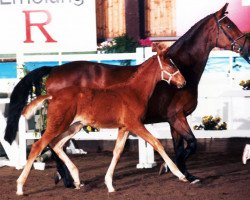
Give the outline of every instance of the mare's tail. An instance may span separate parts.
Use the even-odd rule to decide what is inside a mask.
[[[7,122],[4,139],[11,144],[15,139],[16,137],[18,126],[19,119],[21,115],[21,113],[24,107],[27,103],[28,97],[32,88],[33,85],[38,83],[42,78],[43,77],[49,74],[52,68],[50,67],[42,67],[32,71],[28,74],[22,79],[19,82],[14,88],[12,93],[10,97],[10,102],[8,111]]]

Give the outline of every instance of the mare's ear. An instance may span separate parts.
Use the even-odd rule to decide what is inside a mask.
[[[226,13],[227,15],[227,8],[229,3],[226,3],[220,10],[216,12],[217,18],[219,19],[225,15]]]

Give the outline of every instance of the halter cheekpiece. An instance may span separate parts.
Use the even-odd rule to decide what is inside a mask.
[[[166,81],[169,85],[172,79],[176,74],[180,73],[179,69],[177,67],[177,71],[173,73],[169,73],[169,72],[163,69],[163,66],[159,55],[157,55],[157,57],[161,71],[161,79],[165,81]],[[164,78],[164,74],[167,74],[169,77],[169,79],[166,79]],[[172,64],[175,65],[171,59],[169,59]]]

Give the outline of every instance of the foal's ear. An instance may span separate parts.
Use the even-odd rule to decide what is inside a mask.
[[[152,50],[153,52],[157,52],[158,53],[156,54],[161,56],[162,55],[167,51],[168,47],[165,43],[161,42],[162,43],[153,43],[152,46]]]
[[[157,52],[158,47],[159,43],[160,42],[154,42],[151,44],[152,50],[153,52]]]
[[[217,17],[220,18],[224,16],[226,13],[227,15],[227,8],[229,3],[226,3],[220,10],[216,12]]]

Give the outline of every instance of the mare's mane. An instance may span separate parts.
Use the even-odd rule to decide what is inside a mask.
[[[168,51],[167,54],[173,54],[176,52],[174,51],[179,51],[179,49],[181,49],[184,44],[185,46],[186,41],[193,41],[192,38],[195,38],[197,33],[198,33],[200,28],[208,21],[206,20],[210,19],[213,14],[211,14],[207,16],[199,21],[195,24],[182,36],[172,45],[170,46]]]

